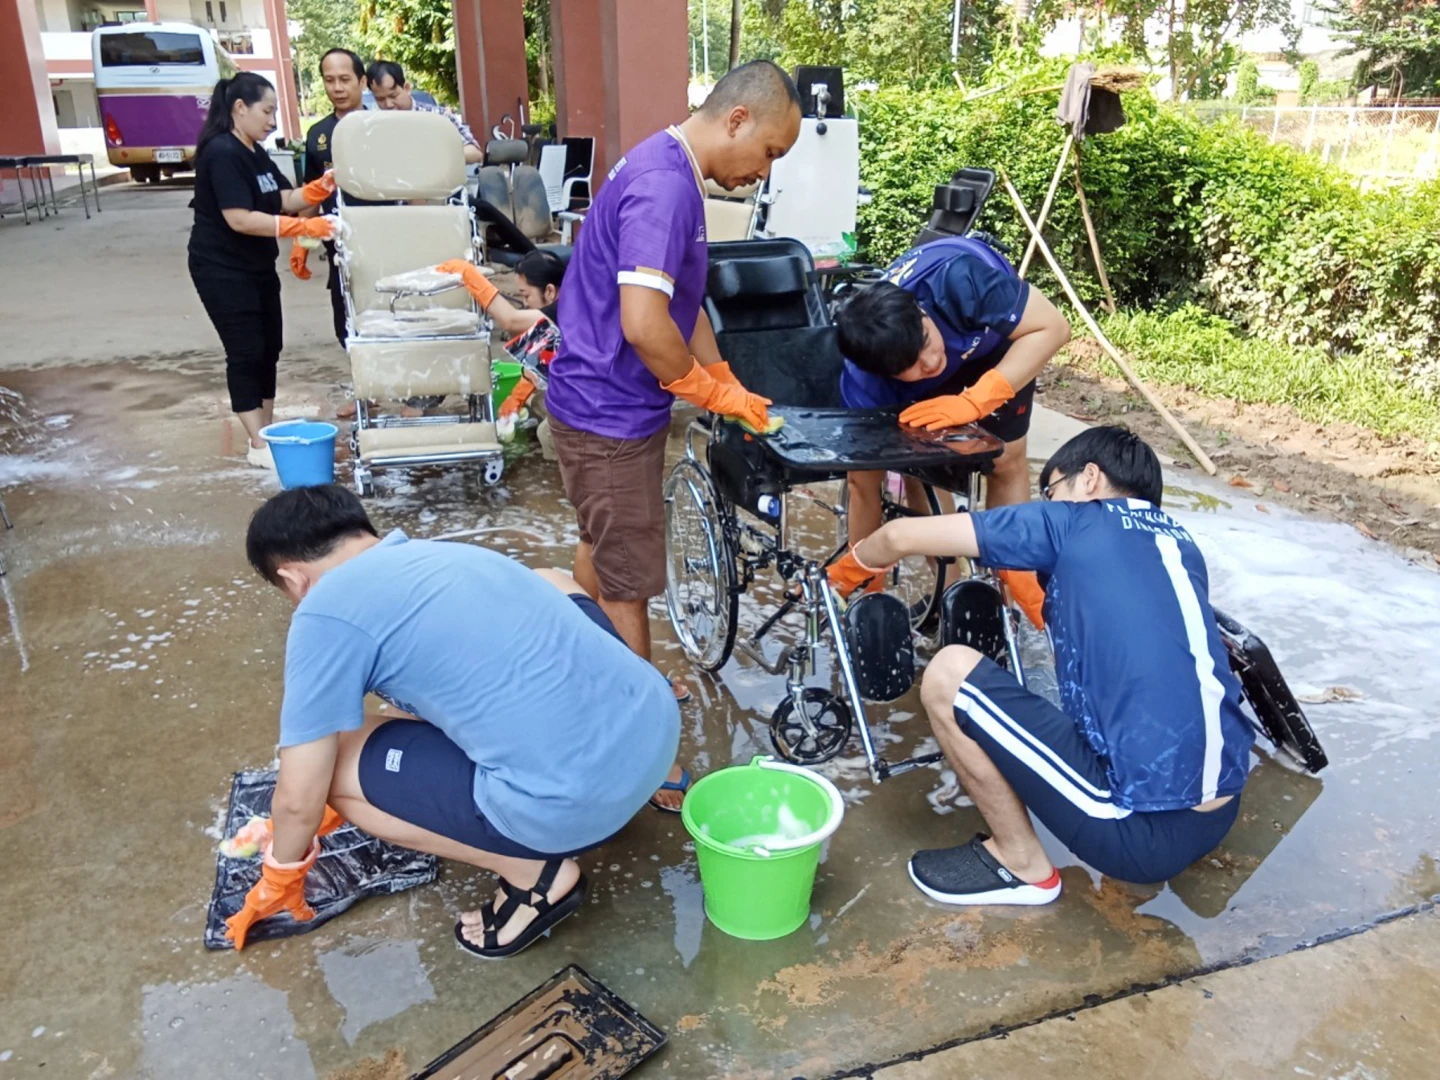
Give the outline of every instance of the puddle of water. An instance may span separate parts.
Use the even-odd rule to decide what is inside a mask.
[[[420,943],[416,941],[399,941],[371,938],[352,939],[340,948],[320,953],[317,961],[331,995],[344,1011],[341,1033],[348,1044],[353,1045],[361,1032],[372,1025],[400,1014],[417,1005],[434,1000],[435,993],[420,957]]]
[[[684,968],[688,969],[700,951],[705,921],[702,886],[694,872],[692,863],[688,861],[681,866],[662,867],[659,873],[662,889],[671,899],[674,912],[674,945]]]

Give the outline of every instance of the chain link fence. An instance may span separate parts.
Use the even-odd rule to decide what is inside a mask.
[[[1351,107],[1347,106],[1244,107],[1229,104],[1201,102],[1190,105],[1196,115],[1209,121],[1231,116],[1275,143],[1282,143],[1314,155],[1353,174],[1366,183],[1384,185],[1440,178],[1440,106]]]

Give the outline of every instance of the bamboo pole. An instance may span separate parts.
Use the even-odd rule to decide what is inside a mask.
[[[1074,160],[1074,182],[1092,254],[1100,283],[1104,291],[1106,299],[1104,306],[1108,314],[1114,315],[1117,309],[1115,300],[1098,242],[1096,230],[1089,211],[1081,177],[1079,163],[1078,147]]]
[[[1001,167],[998,171],[1010,198],[1041,254],[1072,304],[1101,346],[1116,364],[1126,378],[1178,437],[1208,474],[1213,476],[1218,472],[1215,464],[1173,415],[1140,378],[1101,329],[1075,291],[1068,277],[1061,268],[1030,217],[1007,172]]]
[[[1071,149],[1075,141],[1073,130],[1067,130],[1067,137],[1037,220],[1037,231],[1027,247],[1019,269],[1019,274],[1023,278],[1035,253],[1036,245],[1045,225],[1065,167],[1069,159]]]

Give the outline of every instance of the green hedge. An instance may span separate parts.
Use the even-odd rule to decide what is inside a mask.
[[[1361,194],[1348,176],[1290,148],[1274,146],[1230,119],[1208,124],[1141,91],[1123,95],[1129,123],[1116,133],[1085,140],[1081,160],[1085,188],[1112,286],[1122,307],[1173,308],[1194,301],[1261,338],[1293,345],[1320,347],[1398,372],[1429,395],[1440,396],[1440,183]],[[1053,115],[1058,92],[1042,88],[1059,82],[1064,68],[1051,65],[1001,93],[967,102],[958,91],[881,90],[855,95],[862,143],[862,179],[875,196],[860,212],[860,241],[866,257],[881,262],[904,250],[928,214],[934,186],[962,165],[1005,167],[1033,213],[1042,201],[1064,136]],[[1073,184],[1065,177],[1047,228],[1047,239],[1087,303],[1100,298]],[[1017,261],[1027,235],[998,184],[980,224],[1009,245]],[[1058,297],[1058,288],[1038,260],[1032,276],[1041,288]]]

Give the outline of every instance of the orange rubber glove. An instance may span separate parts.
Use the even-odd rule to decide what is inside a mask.
[[[502,418],[516,415],[532,395],[535,389],[534,385],[522,375],[501,405],[498,416]]]
[[[298,238],[292,245],[289,259],[290,268],[295,277],[301,280],[310,280],[312,275],[307,266],[309,250],[300,244]]]
[[[715,364],[710,365],[705,369],[716,381],[726,385],[740,386],[742,385],[732,371],[728,362],[722,361]]]
[[[499,294],[498,290],[475,264],[463,259],[451,259],[434,267],[436,271],[442,273],[452,273],[461,275],[464,286],[474,298],[483,312]]]
[[[766,407],[771,403],[770,399],[749,392],[737,382],[729,383],[719,381],[711,374],[712,368],[703,367],[692,356],[692,366],[686,375],[667,384],[662,384],[662,388],[703,409],[747,422],[758,431],[765,431],[769,425],[769,416]]]
[[[320,852],[318,839],[312,843],[308,855],[297,863],[278,864],[268,852],[263,858],[261,878],[249,892],[240,911],[226,920],[226,938],[233,941],[237,951],[243,950],[249,929],[255,922],[287,910],[296,921],[308,921],[314,917],[314,912],[306,902],[304,896],[304,879]]]
[[[304,236],[322,240],[332,239],[336,230],[334,219],[324,216],[302,218],[279,215],[275,217],[277,238],[292,238]]]
[[[1035,628],[1039,630],[1044,630],[1043,609],[1045,593],[1033,571],[1000,570],[999,575],[1012,599],[1021,609]]]
[[[1015,391],[1006,378],[993,368],[981,375],[974,385],[957,395],[947,395],[919,402],[904,410],[899,417],[900,423],[933,431],[968,424],[987,416],[1015,397]]]
[[[333,175],[333,170],[326,170],[321,177],[304,185],[301,189],[302,195],[308,205],[315,206],[324,202],[336,189],[336,185]]]
[[[856,556],[858,545],[853,545],[847,553],[827,568],[827,574],[831,587],[842,597],[847,597],[860,587],[865,586],[865,592],[875,592],[883,589],[885,576],[892,567],[875,568],[866,565]]]

